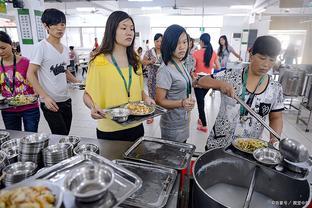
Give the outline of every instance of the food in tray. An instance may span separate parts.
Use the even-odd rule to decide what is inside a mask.
[[[37,97],[32,95],[18,95],[10,99],[9,104],[10,105],[18,106],[23,105],[31,104],[37,100]]]
[[[138,102],[136,103],[130,103],[126,105],[126,109],[127,107],[131,112],[132,115],[147,115],[153,113],[155,109],[153,108],[155,107],[149,106],[147,105],[142,102]]]
[[[9,190],[4,190],[0,192],[0,208],[53,208],[56,201],[56,197],[53,194],[47,187],[43,186],[27,186],[23,187],[20,187]]]
[[[233,145],[240,150],[245,152],[252,153],[257,149],[261,148],[266,147],[268,146],[267,142],[263,141],[259,139],[251,138],[239,138],[234,141]]]

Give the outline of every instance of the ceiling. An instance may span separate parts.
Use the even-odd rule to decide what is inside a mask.
[[[53,7],[64,11],[68,14],[76,15],[94,13],[108,15],[113,11],[122,9],[132,15],[153,14],[160,14],[158,13],[174,15],[229,15],[233,14],[233,16],[238,15],[247,15],[251,13],[262,13],[262,15],[312,15],[312,0],[154,0],[147,2],[135,2],[127,0],[81,0],[44,0],[46,8]],[[231,5],[251,5],[252,9],[230,9]],[[81,11],[77,12],[77,7],[85,7],[94,8],[94,11]],[[148,8],[143,10],[142,7]]]

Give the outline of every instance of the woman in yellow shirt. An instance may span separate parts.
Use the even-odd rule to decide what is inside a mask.
[[[143,100],[148,104],[155,104],[154,100],[147,96],[144,91],[142,67],[139,58],[135,52],[134,47],[134,40],[135,28],[133,20],[128,14],[122,11],[114,11],[109,17],[106,24],[106,29],[102,43],[98,51],[91,60],[89,64],[88,75],[87,75],[85,92],[83,98],[87,107],[91,109],[91,117],[98,120],[97,131],[97,138],[102,139],[115,140],[134,141],[144,135],[144,129],[142,123],[133,125],[123,126],[118,124],[111,120],[106,118],[102,109],[105,109],[117,106],[130,102],[139,101]]]

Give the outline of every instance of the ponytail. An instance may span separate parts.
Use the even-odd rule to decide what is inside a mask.
[[[205,52],[204,53],[204,60],[203,60],[205,64],[206,67],[209,67],[210,65],[210,61],[213,53],[213,49],[211,44],[210,41],[210,35],[208,33],[204,33],[200,36],[200,40],[204,43]]]

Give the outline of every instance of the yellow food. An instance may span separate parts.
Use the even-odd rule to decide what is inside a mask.
[[[11,105],[24,105],[33,103],[36,99],[36,97],[28,95],[18,95],[14,97],[9,101],[10,106]]]
[[[150,113],[151,110],[149,109],[151,108],[142,103],[129,103],[127,106],[127,108],[133,113],[131,114],[138,115],[142,115]]]
[[[21,187],[10,190],[4,190],[0,192],[0,208],[53,208],[56,200],[55,196],[52,193],[47,187],[43,186],[35,186],[31,187]]]
[[[235,146],[241,150],[244,151],[249,152],[251,153],[257,149],[265,147],[267,147],[267,143],[258,139],[247,139],[239,138],[235,140]]]

